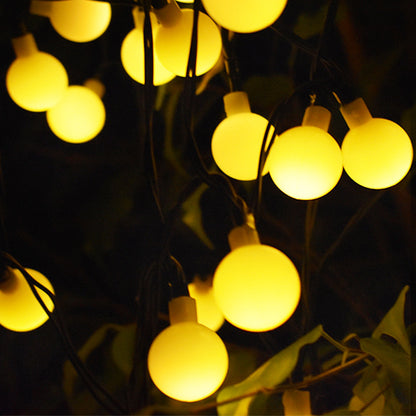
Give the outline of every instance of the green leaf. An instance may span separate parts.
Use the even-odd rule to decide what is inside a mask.
[[[374,357],[386,372],[387,378],[386,380],[381,380],[379,375],[378,377],[383,383],[379,382],[381,389],[385,388],[391,384],[391,388],[398,400],[405,408],[409,407],[410,401],[410,356],[408,355],[398,346],[382,339],[364,338],[359,342],[363,351],[368,353]]]
[[[241,416],[248,415],[250,407],[256,393],[266,389],[272,389],[282,383],[292,372],[296,366],[300,349],[305,345],[315,343],[321,336],[323,332],[323,328],[320,324],[311,331],[267,361],[248,377],[243,381],[235,385],[226,387],[220,391],[217,397],[218,407],[218,414],[221,416],[226,416],[236,415]],[[236,399],[236,401],[220,405],[222,401],[228,401]],[[238,400],[237,398],[247,394],[247,397]]]
[[[303,39],[307,39],[320,34],[323,28],[327,11],[327,5],[323,4],[319,9],[312,12],[304,13],[300,14],[294,27],[294,32]]]
[[[124,326],[113,324],[105,324],[94,332],[78,352],[78,356],[97,381],[101,384],[111,393],[120,389],[125,381],[125,376],[119,369],[112,360],[108,360],[109,350],[115,333],[119,332]],[[103,410],[87,389],[70,362],[66,361],[63,367],[63,388],[70,408],[74,414],[97,414]]]
[[[129,375],[132,369],[133,365],[133,361],[135,342],[136,324],[130,324],[120,329],[118,333],[114,338],[111,350],[113,359],[116,365],[122,370],[124,374]]]
[[[189,227],[193,230],[193,231],[199,238],[208,248],[213,249],[214,245],[207,235],[203,226],[202,217],[201,207],[200,202],[201,197],[207,188],[207,184],[201,184],[197,189],[183,204],[183,212],[182,221]]]
[[[404,309],[407,291],[409,290],[409,286],[405,286],[402,290],[397,300],[394,305],[385,316],[374,331],[372,335],[373,338],[380,338],[384,334],[394,338],[408,355],[410,355],[411,351],[410,343],[404,320]]]

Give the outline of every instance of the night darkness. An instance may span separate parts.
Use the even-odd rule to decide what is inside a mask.
[[[165,314],[171,289],[163,279],[148,283],[148,269],[164,249],[165,224],[161,222],[150,184],[149,147],[144,134],[145,118],[144,87],[131,80],[120,63],[120,43],[133,26],[129,5],[114,1],[110,26],[101,38],[85,44],[72,43],[58,36],[46,18],[28,15],[28,1],[5,0],[0,6],[1,41],[0,78],[0,102],[2,126],[0,138],[2,250],[12,254],[22,265],[41,271],[53,284],[68,331],[77,351],[96,330],[108,323],[119,325],[143,324],[142,350],[166,323],[156,317]],[[353,332],[368,337],[407,284],[414,293],[416,192],[413,166],[405,179],[391,189],[376,191],[360,187],[344,173],[336,188],[317,202],[309,260],[308,312],[302,302],[291,320],[276,330],[259,335],[238,330],[227,323],[218,331],[226,344],[240,352],[238,364],[244,377],[262,362],[318,324],[338,340]],[[374,117],[383,117],[401,124],[415,144],[416,130],[416,26],[416,8],[413,0],[387,1],[341,1],[335,23],[320,52],[340,69],[329,73],[319,63],[316,72],[317,85],[330,85],[346,100],[362,96]],[[31,113],[20,108],[9,98],[5,86],[6,72],[15,56],[9,39],[17,34],[21,17],[36,39],[39,49],[55,55],[66,67],[70,84],[82,84],[88,77],[99,76],[107,88],[103,99],[107,115],[105,127],[96,139],[78,146],[61,141],[49,130],[44,113]],[[299,37],[310,49],[316,48],[327,8],[327,1],[290,0],[275,26],[281,33],[268,29],[252,34],[236,34],[231,43],[238,67],[239,83],[249,96],[253,111],[268,117],[276,106],[308,81],[312,57],[281,34]],[[15,333],[0,327],[0,414],[69,414],[106,413],[86,393],[75,404],[67,401],[62,382],[65,351],[51,321],[30,333]],[[227,235],[233,226],[235,208],[217,187],[204,186],[199,196],[184,202],[172,230],[169,251],[181,264],[188,282],[196,275],[206,278],[213,273],[218,262],[228,253]],[[167,214],[176,204],[182,192],[198,174],[197,162],[183,122],[184,78],[177,78],[155,91],[156,108],[152,122],[161,209]],[[269,176],[265,176],[257,225],[262,242],[283,250],[301,270],[305,257],[304,235],[307,202],[289,198],[275,187]],[[229,91],[226,73],[222,68],[195,99],[193,109],[194,134],[203,159],[211,171],[218,171],[210,153],[210,136],[224,115],[221,97]],[[155,396],[144,373],[143,361],[136,362],[135,385],[126,377],[109,377],[111,364],[104,362],[110,353],[108,345],[99,345],[92,367],[121,401],[130,393],[138,405],[133,411],[151,404]],[[316,393],[316,414],[322,414],[348,401],[348,379],[340,378]],[[279,129],[283,131],[300,123],[311,89],[307,88],[295,95],[281,111]],[[332,96],[317,87],[318,103],[330,109],[332,116],[329,132],[340,142],[348,130]],[[255,198],[255,183],[232,182],[235,190],[250,206]],[[415,322],[409,303],[406,307],[406,323]]]

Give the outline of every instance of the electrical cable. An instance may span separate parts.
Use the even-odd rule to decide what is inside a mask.
[[[69,360],[73,365],[76,371],[96,401],[112,414],[124,414],[125,410],[121,404],[116,401],[94,377],[85,366],[77,354],[61,317],[59,305],[56,300],[56,296],[48,289],[35,280],[18,261],[6,252],[2,252],[3,259],[21,272],[28,284],[33,294],[40,305],[53,323],[62,341]],[[43,300],[39,294],[37,288],[46,294],[52,300],[54,307],[54,312],[49,311]],[[100,392],[109,403],[104,402],[102,397],[98,396]]]

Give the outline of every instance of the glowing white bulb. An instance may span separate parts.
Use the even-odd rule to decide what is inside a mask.
[[[217,126],[213,134],[211,145],[212,153],[214,159],[218,167],[227,175],[235,179],[244,181],[257,179],[257,177],[261,147],[268,122],[265,118],[257,114],[251,112],[246,92],[237,91],[227,94],[224,98],[224,104],[227,117]],[[274,131],[273,126],[269,132],[267,143],[268,144]],[[265,166],[262,173],[267,173],[267,167]]]
[[[363,100],[359,98],[351,103],[341,107],[341,112],[350,129],[346,135],[341,146],[345,171],[354,181],[364,187],[372,189],[381,189],[393,186],[402,180],[408,172],[411,166],[413,158],[413,149],[411,141],[405,130],[392,121],[380,118],[373,118]]]
[[[256,231],[247,226],[243,226],[232,229],[229,238],[232,250],[219,264],[214,274],[213,287],[215,298],[227,321],[235,326],[244,330],[256,332],[272,330],[286,322],[296,310],[300,297],[301,288],[299,276],[296,268],[288,257],[280,251],[270,246],[260,244]]]
[[[185,77],[186,73],[191,45],[194,10],[186,9],[180,10],[175,1],[171,2],[161,9],[156,9],[155,12],[162,25],[159,29],[155,39],[155,46],[156,54],[163,65],[171,72],[179,76]],[[198,19],[198,27],[196,67],[196,75],[202,75],[211,69],[217,62],[220,56],[222,48],[221,34],[216,24],[205,13],[199,12]]]
[[[198,277],[195,277],[192,283],[188,284],[188,288],[190,296],[195,299],[197,311],[197,319],[199,323],[216,332],[224,323],[224,317],[215,300],[212,288],[212,278],[202,280]]]
[[[111,18],[111,7],[108,2],[88,0],[66,0],[56,1],[32,0],[30,10],[32,14],[42,15],[49,18],[52,25],[57,32],[64,38],[74,42],[88,42],[96,39],[104,33],[109,25]]]
[[[90,80],[90,82],[86,82],[84,86],[77,85],[69,86],[61,100],[53,107],[48,110],[46,114],[47,121],[50,128],[55,135],[66,142],[75,143],[84,143],[94,138],[102,129],[105,123],[106,114],[104,105],[100,98],[99,92],[99,86],[103,87],[101,83],[97,80]]]
[[[148,356],[148,367],[151,378],[157,387],[166,395],[177,400],[189,402],[200,400],[207,397],[216,391],[222,383],[228,370],[228,353],[221,339],[215,332],[196,322],[196,312],[194,299],[187,297],[178,297],[169,303],[171,325],[162,331],[155,339],[150,348]]]
[[[48,316],[32,292],[29,285],[21,272],[17,269],[10,268],[6,270],[7,276],[5,280],[0,283],[0,325],[10,330],[21,332],[31,331],[41,326],[48,320]],[[35,280],[54,294],[54,290],[48,279],[38,271],[27,268],[26,270],[32,277]],[[37,291],[49,311],[52,312],[54,308],[54,304],[47,294],[37,287]]]
[[[12,39],[12,43],[16,54],[16,58],[9,67],[6,76],[6,86],[11,99],[18,105],[24,109],[30,111],[39,112],[44,111],[56,104],[60,99],[64,93],[68,85],[68,79],[66,71],[60,61],[53,56],[47,53],[39,51],[32,34],[28,33],[20,37]]]
[[[288,0],[201,0],[207,13],[221,26],[235,32],[247,33],[254,32],[264,29],[274,23],[282,13]]]
[[[290,129],[281,134],[273,144],[267,163],[271,177],[277,187],[292,198],[307,200],[319,198],[331,191],[336,185],[341,177],[343,168],[341,151],[335,139],[326,132],[330,119],[330,112],[321,106],[311,106],[306,111],[302,125]]]
[[[144,35],[143,37],[144,19],[145,14],[136,7],[133,10],[133,15],[135,23],[135,28],[128,33],[122,43],[121,50],[121,58],[122,64],[129,76],[139,83],[144,84],[145,80]],[[154,76],[153,84],[156,86],[164,84],[172,80],[176,75],[169,71],[162,65],[155,52],[155,48],[153,46],[153,67],[153,78]],[[155,38],[160,26],[155,15],[150,13],[153,40]]]

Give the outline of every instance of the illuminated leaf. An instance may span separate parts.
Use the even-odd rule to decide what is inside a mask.
[[[218,403],[245,395],[250,396],[218,406],[218,414],[221,416],[229,416],[234,415],[243,416],[249,414],[250,405],[254,399],[255,392],[259,392],[263,389],[272,389],[282,383],[292,372],[296,366],[300,349],[304,346],[316,342],[321,336],[323,329],[320,324],[311,331],[267,361],[248,377],[243,381],[235,385],[226,387],[218,393],[217,400]]]
[[[406,353],[410,355],[411,350],[410,343],[406,329],[404,319],[404,310],[406,295],[409,289],[409,286],[405,286],[401,292],[396,302],[382,320],[378,326],[374,331],[372,335],[373,338],[380,338],[384,334],[389,336],[395,339]]]
[[[410,356],[405,353],[400,347],[396,345],[381,339],[365,338],[359,342],[363,351],[368,353],[373,356],[385,371],[387,377],[379,387],[384,388],[391,384],[391,390],[392,390],[400,403],[406,408],[410,405]]]

